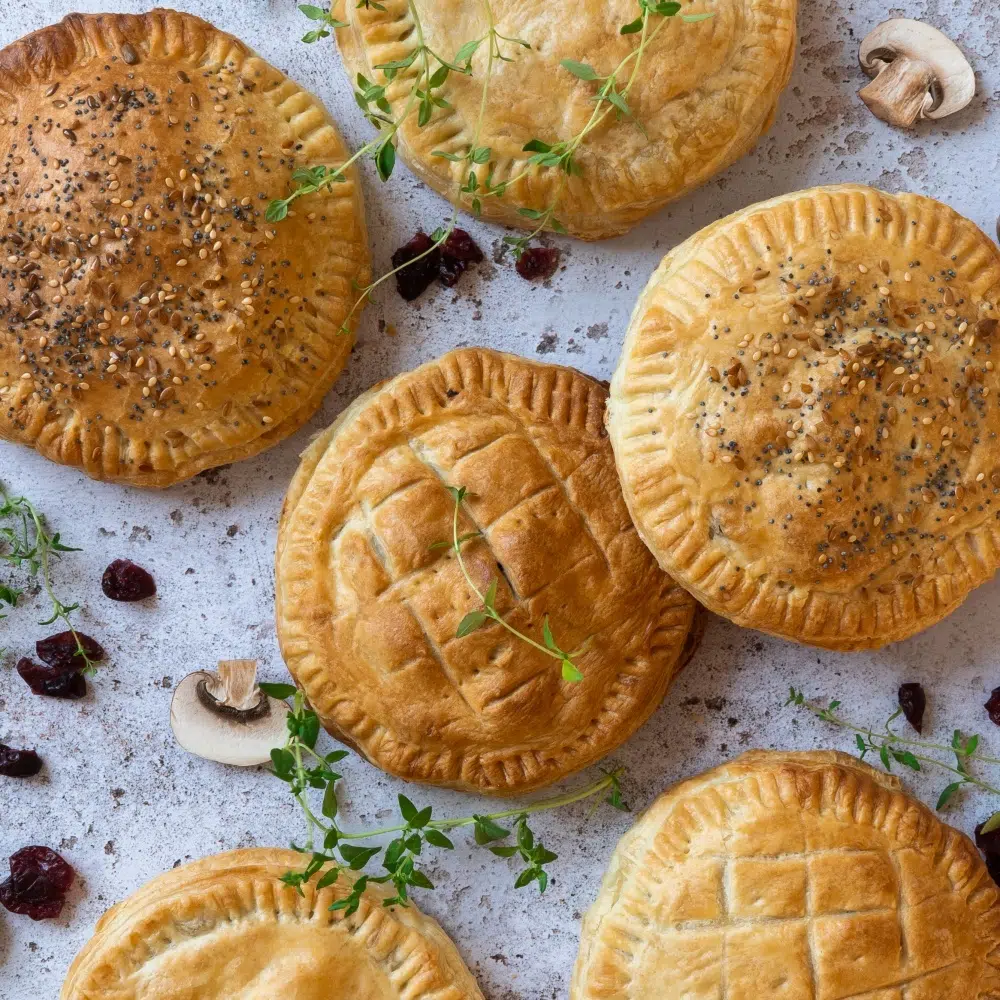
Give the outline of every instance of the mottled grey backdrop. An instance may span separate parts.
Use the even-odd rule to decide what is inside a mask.
[[[696,193],[618,240],[594,246],[561,241],[564,268],[545,286],[529,286],[493,256],[454,290],[435,289],[413,308],[386,292],[366,311],[351,364],[317,416],[294,438],[260,457],[162,493],[141,493],[93,483],[11,446],[0,444],[0,479],[32,495],[83,553],[66,558],[58,572],[60,589],[89,605],[80,625],[103,641],[112,655],[86,700],[78,703],[33,698],[7,662],[0,667],[0,742],[38,746],[48,764],[40,778],[21,782],[0,778],[0,861],[24,844],[46,844],[63,852],[82,876],[61,919],[38,924],[0,911],[0,1000],[55,1000],[67,965],[105,908],[180,861],[239,846],[283,844],[300,833],[299,818],[282,786],[262,771],[236,771],[188,757],[171,741],[167,721],[172,686],[186,673],[221,658],[258,657],[268,679],[284,679],[272,621],[272,551],[282,494],[310,435],[370,384],[458,345],[483,344],[575,367],[606,379],[611,373],[634,299],[663,253],[697,229],[751,202],[813,184],[855,181],[938,196],[992,232],[1000,204],[1000,14],[995,0],[909,0],[887,9],[880,0],[801,0],[798,64],[774,126],[752,155]],[[789,683],[844,700],[845,710],[875,723],[890,713],[899,682],[920,679],[929,690],[931,733],[946,740],[955,725],[982,731],[995,752],[1000,742],[980,705],[1000,680],[1000,585],[977,591],[960,611],[922,636],[877,654],[839,655],[796,647],[711,619],[703,645],[653,720],[614,757],[629,768],[626,797],[639,809],[672,782],[749,747],[850,746],[850,740],[780,706]],[[564,996],[576,950],[579,916],[592,900],[612,846],[630,822],[626,815],[586,806],[538,820],[538,833],[560,856],[546,897],[513,888],[509,865],[464,845],[429,870],[439,889],[420,898],[453,935],[490,1000],[538,1000]],[[962,45],[976,68],[980,87],[972,106],[943,124],[904,134],[876,121],[858,99],[857,43],[878,21],[891,16],[926,17]],[[307,26],[291,0],[177,2],[241,37],[328,102],[355,144],[369,135],[329,44],[306,46],[297,41]],[[368,207],[377,271],[386,269],[391,252],[418,227],[433,229],[446,214],[446,204],[400,169],[387,188],[366,168]],[[354,827],[388,820],[401,783],[352,758],[343,811]],[[101,596],[98,577],[108,561],[127,555],[155,573],[161,595],[152,607],[114,605]],[[58,19],[66,10],[46,0],[0,0],[0,43]],[[37,601],[0,626],[1,644],[25,653],[40,634]],[[484,801],[416,788],[409,794],[445,814],[486,810]],[[967,830],[995,804],[981,798],[952,811],[953,823]],[[483,249],[498,251],[501,230],[469,222]],[[932,802],[945,780],[934,776],[911,781],[912,790]],[[103,0],[75,0],[75,9],[107,10]],[[123,0],[119,9],[140,11],[141,3]]]

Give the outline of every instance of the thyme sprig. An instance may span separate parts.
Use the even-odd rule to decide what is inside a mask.
[[[52,563],[65,553],[81,551],[62,542],[60,534],[50,532],[45,517],[27,497],[10,495],[0,485],[0,561],[39,579],[51,605],[51,615],[38,623],[46,627],[61,620],[72,634],[77,645],[75,656],[79,657],[87,673],[93,673],[97,666],[88,655],[81,639],[72,624],[71,615],[80,609],[80,603],[67,604],[55,593],[52,577]],[[11,583],[0,581],[0,606],[16,607],[23,592]]]
[[[491,147],[482,144],[482,131],[487,109],[489,88],[496,61],[513,61],[502,45],[531,49],[530,42],[498,32],[490,0],[481,0],[487,23],[486,34],[464,43],[450,61],[427,45],[421,20],[414,0],[407,0],[417,37],[417,47],[403,59],[377,65],[387,81],[380,86],[358,73],[354,98],[378,134],[338,167],[303,167],[292,173],[293,189],[285,198],[272,200],[266,211],[267,222],[282,221],[296,199],[345,180],[348,167],[370,154],[382,181],[387,181],[394,170],[399,129],[416,110],[419,128],[431,122],[435,108],[450,107],[439,92],[452,72],[472,76],[472,58],[485,44],[487,56],[479,110],[471,142],[462,154],[436,150],[432,155],[463,165],[450,221],[436,232],[431,248],[360,289],[361,294],[340,331],[346,334],[350,319],[377,286],[440,248],[457,225],[458,205],[463,195],[470,196],[471,211],[479,216],[484,198],[503,198],[509,187],[536,167],[555,168],[570,176],[579,172],[574,156],[584,141],[611,113],[633,119],[644,130],[627,101],[637,77],[645,51],[667,21],[681,13],[681,4],[675,0],[638,0],[639,17],[620,28],[621,35],[639,34],[638,44],[607,77],[602,77],[588,64],[565,59],[561,66],[581,79],[598,83],[593,113],[582,129],[568,140],[550,143],[534,137],[522,149],[532,154],[512,177],[497,182]],[[518,259],[542,231],[567,232],[556,215],[562,184],[550,204],[543,209],[521,208],[518,213],[535,225],[527,235],[503,239]],[[322,8],[301,4],[300,11],[321,26],[305,34],[303,41],[312,42],[330,35],[330,29],[347,26]],[[416,65],[418,70],[400,113],[395,117],[385,89],[390,82]],[[715,16],[710,13],[680,15],[682,20],[692,24]],[[357,6],[385,9],[373,0],[359,0]],[[650,30],[649,19],[655,15],[663,20]]]
[[[482,604],[482,608],[469,611],[461,620],[456,635],[460,638],[470,634],[490,621],[495,622],[519,639],[548,656],[560,661],[563,679],[569,682],[581,682],[584,676],[573,661],[583,652],[582,648],[570,653],[566,652],[555,642],[547,615],[543,620],[542,636],[544,645],[532,639],[512,626],[495,607],[498,578],[493,578],[483,591],[473,580],[462,556],[462,546],[468,541],[481,536],[481,531],[459,534],[459,517],[462,505],[469,493],[465,487],[447,486],[454,502],[452,542],[436,542],[433,548],[448,548],[452,550],[469,587]]]
[[[680,14],[681,4],[675,0],[639,0],[639,17],[620,28],[620,35],[639,34],[638,45],[606,76],[602,76],[589,64],[568,59],[561,60],[561,66],[580,80],[598,84],[592,99],[594,106],[591,116],[578,133],[569,139],[550,143],[534,137],[522,149],[532,154],[518,173],[507,181],[507,187],[536,166],[558,169],[567,177],[581,173],[575,155],[588,136],[612,114],[631,119],[645,135],[645,130],[628,102],[628,97],[638,77],[643,58],[649,46],[670,19]],[[525,237],[506,236],[503,242],[511,248],[518,259],[537,236],[546,228],[565,233],[565,229],[555,216],[562,190],[561,185],[550,204],[543,209],[519,209],[520,214],[537,222],[537,226]],[[680,15],[685,23],[695,23],[712,18],[714,13]],[[653,15],[662,19],[650,30],[650,19]]]
[[[474,211],[478,214],[481,206],[480,196],[501,195],[506,185],[493,183],[492,149],[482,145],[480,139],[495,62],[512,60],[502,45],[531,48],[526,41],[504,35],[497,30],[489,0],[482,0],[487,19],[486,33],[463,44],[449,60],[426,44],[423,25],[413,0],[407,3],[416,29],[417,47],[403,59],[375,65],[385,78],[385,84],[377,84],[358,73],[354,98],[368,121],[377,129],[377,135],[336,168],[320,165],[298,168],[292,173],[293,190],[285,198],[271,200],[264,215],[268,222],[279,222],[286,218],[291,206],[297,199],[345,181],[347,170],[357,161],[371,155],[381,181],[389,181],[395,167],[398,132],[416,111],[418,128],[431,123],[435,109],[451,106],[439,93],[452,72],[472,77],[472,60],[481,47],[486,45],[487,61],[481,92],[479,116],[468,149],[461,155],[435,151],[434,155],[465,164],[450,220],[431,235],[432,243],[426,250],[356,290],[360,293],[340,328],[340,334],[348,334],[351,320],[375,289],[403,270],[437,251],[448,239],[458,223],[458,202],[462,194],[472,194]],[[402,72],[410,72],[415,65],[418,69],[401,111],[395,117],[385,90]],[[309,19],[323,22],[319,31],[307,33],[303,40],[312,42],[331,33],[328,29],[346,26],[322,8],[305,5],[299,8]],[[486,177],[481,180],[477,171],[481,165],[488,165]],[[357,6],[385,8],[364,1]]]
[[[947,772],[954,777],[941,792],[936,803],[936,810],[942,810],[963,787],[972,786],[1000,797],[1000,789],[972,773],[969,765],[1000,765],[1000,759],[979,752],[979,735],[965,735],[959,730],[954,730],[951,743],[946,745],[903,736],[893,729],[893,724],[903,711],[901,707],[891,714],[880,729],[858,725],[838,715],[841,701],[831,701],[824,707],[806,699],[803,692],[792,687],[785,703],[806,710],[819,719],[854,734],[858,757],[863,760],[870,754],[877,756],[885,769],[891,772],[893,762],[917,772],[924,771],[924,764]],[[1000,827],[1000,810],[991,816],[984,829],[989,832]],[[954,755],[954,765],[940,759],[936,754]]]
[[[342,778],[332,767],[349,755],[345,749],[322,755],[315,750],[320,730],[319,718],[306,705],[303,693],[290,684],[260,684],[261,688],[272,697],[294,700],[287,718],[288,736],[285,746],[271,751],[274,774],[288,785],[305,818],[307,830],[305,844],[291,846],[310,858],[302,870],[284,874],[282,881],[300,891],[317,875],[317,890],[335,884],[344,870],[362,873],[356,878],[349,894],[331,905],[330,910],[342,910],[348,915],[357,910],[367,884],[393,884],[394,895],[384,900],[384,906],[407,905],[412,888],[432,890],[434,885],[418,864],[427,848],[450,850],[455,846],[445,832],[472,826],[475,842],[500,858],[518,858],[523,866],[514,883],[516,889],[535,883],[541,893],[547,888],[550,876],[546,866],[559,857],[545,846],[528,824],[531,815],[576,803],[605,793],[608,804],[624,811],[620,787],[621,770],[612,770],[587,787],[520,808],[454,818],[434,819],[432,807],[419,808],[406,795],[398,795],[400,823],[371,830],[349,831],[340,826],[337,787]],[[382,875],[369,873],[366,868],[381,854]],[[311,792],[321,793],[319,815],[314,811],[309,797]],[[386,845],[367,846],[360,842],[392,836]]]

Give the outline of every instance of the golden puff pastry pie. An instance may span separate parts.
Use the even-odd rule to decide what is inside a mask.
[[[406,779],[507,796],[546,785],[603,757],[630,736],[653,712],[683,661],[696,604],[660,570],[634,530],[624,505],[603,423],[606,390],[579,372],[481,349],[458,350],[366,392],[307,451],[286,499],[279,531],[277,558],[277,626],[284,659],[327,729],[383,769]],[[573,656],[583,680],[566,680],[556,659],[490,621],[458,638],[465,615],[484,606],[463,576],[463,565],[482,596],[495,583],[495,609],[511,627],[542,646],[546,616],[554,642]],[[455,525],[456,502],[448,487],[468,490]],[[450,543],[456,531],[463,538],[461,566]]]
[[[678,785],[661,796],[618,844],[595,904],[584,919],[581,944],[569,1000],[884,1000],[976,1000],[1000,996],[1000,907],[997,890],[972,842],[901,791],[899,781],[839,752],[755,752]]]
[[[183,866],[152,880],[132,897],[109,910],[98,923],[93,937],[71,965],[60,996],[61,1000],[297,1000],[482,1000],[482,995],[455,947],[437,923],[414,906],[385,908],[382,902],[389,895],[372,883],[365,889],[359,909],[349,916],[328,907],[349,894],[355,875],[344,870],[334,885],[316,892],[316,878],[299,893],[279,880],[286,871],[302,869],[302,854],[283,849],[245,849],[222,854]]]
[[[635,309],[611,389],[609,427],[626,499],[640,533],[665,569],[708,608],[746,626],[822,647],[846,650],[881,646],[917,633],[957,608],[972,589],[992,576],[1000,560],[1000,429],[994,347],[1000,345],[1000,251],[975,225],[932,199],[848,185],[799,192],[747,208],[699,232],[664,258]]]
[[[647,215],[698,186],[748,152],[774,119],[777,101],[790,76],[795,49],[797,0],[684,0],[683,15],[712,15],[695,23],[649,13],[645,32],[621,34],[644,10],[635,0],[579,0],[570,4],[533,3],[514,0],[383,0],[379,5],[336,0],[332,13],[346,25],[336,35],[351,82],[384,85],[394,118],[409,110],[399,132],[399,149],[409,165],[432,188],[452,199],[459,191],[466,210],[478,199],[484,216],[514,226],[553,228],[551,216],[576,237],[593,240],[621,235]],[[441,66],[428,50],[459,67],[475,42],[470,74],[452,72],[431,94],[447,102],[423,117],[410,95],[427,92],[426,82]],[[543,148],[551,146],[557,157],[571,146],[576,169],[571,175],[559,166],[528,163]],[[615,72],[615,91],[630,114],[595,100],[603,80],[580,78],[580,74],[605,78]],[[490,11],[499,36],[490,60]],[[585,65],[574,73],[562,64],[567,61]],[[647,44],[639,60],[635,55],[644,36]],[[507,184],[500,197],[489,190]],[[488,155],[468,157],[481,149]]]
[[[347,149],[320,103],[230,35],[191,15],[157,9],[145,15],[72,15],[5,48],[0,59],[0,437],[32,446],[50,459],[78,467],[97,479],[160,487],[262,451],[292,433],[313,413],[346,361],[353,339],[341,330],[370,271],[362,199],[355,173],[325,193],[297,202],[294,216],[274,226],[264,220],[268,200],[286,190],[292,171],[305,164],[340,162]]]

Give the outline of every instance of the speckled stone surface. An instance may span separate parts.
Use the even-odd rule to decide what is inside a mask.
[[[368,385],[458,345],[480,343],[610,376],[634,299],[663,253],[695,230],[748,203],[813,184],[852,180],[939,196],[992,233],[1000,204],[1000,10],[994,0],[908,0],[888,8],[877,0],[801,0],[798,64],[773,128],[750,156],[695,194],[649,220],[626,238],[595,246],[560,241],[564,267],[544,286],[527,285],[497,255],[502,231],[467,221],[489,258],[454,290],[435,289],[413,308],[388,291],[366,313],[351,364],[317,416],[296,437],[258,458],[155,495],[99,485],[0,442],[0,477],[12,490],[29,492],[82,553],[66,557],[56,573],[60,591],[87,604],[79,626],[103,641],[111,655],[83,702],[34,698],[14,673],[12,654],[0,666],[0,742],[37,747],[47,763],[40,777],[26,781],[0,778],[0,858],[36,842],[60,850],[81,875],[62,918],[40,924],[0,911],[0,999],[56,998],[66,967],[104,909],[176,863],[238,846],[284,844],[300,833],[299,818],[282,786],[262,770],[238,771],[191,758],[173,743],[167,723],[172,687],[187,673],[222,658],[257,657],[268,680],[285,679],[274,635],[272,553],[281,499],[304,443]],[[929,733],[946,743],[954,726],[981,732],[995,753],[1000,742],[981,705],[1000,677],[1000,587],[995,582],[978,590],[956,614],[923,635],[879,653],[840,655],[806,649],[710,620],[702,646],[652,720],[613,759],[628,767],[627,799],[638,810],[669,784],[750,747],[852,747],[850,738],[781,707],[789,684],[844,701],[844,712],[877,724],[893,710],[898,683],[920,679],[929,690]],[[609,809],[585,805],[537,820],[537,832],[560,857],[547,895],[512,888],[515,869],[462,841],[454,853],[427,864],[438,890],[420,897],[456,940],[490,1000],[542,1000],[564,996],[576,951],[579,917],[593,899],[609,853],[631,820]],[[977,70],[978,92],[970,108],[944,123],[903,134],[875,120],[855,96],[864,79],[857,65],[858,41],[880,20],[893,16],[924,17],[962,45]],[[291,0],[205,1],[178,3],[236,34],[325,99],[354,143],[369,135],[329,44],[306,46],[297,41],[307,26]],[[386,188],[367,170],[366,187],[377,274],[387,269],[390,253],[417,228],[434,229],[448,208],[401,169]],[[352,757],[342,809],[353,827],[388,821],[402,784]],[[102,596],[98,581],[107,562],[129,556],[155,574],[161,593],[153,603],[116,606]],[[45,0],[0,0],[0,43],[52,22],[64,11]],[[46,605],[37,598],[0,625],[0,643],[19,656],[46,632],[34,624]],[[411,787],[408,794],[444,815],[485,811],[487,802]],[[996,805],[981,796],[950,811],[950,820],[966,831]],[[911,789],[931,803],[947,779],[930,775],[910,781]],[[106,10],[101,0],[83,0],[75,9]]]

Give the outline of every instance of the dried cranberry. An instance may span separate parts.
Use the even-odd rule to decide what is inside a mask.
[[[449,235],[441,247],[442,255],[446,257],[450,257],[468,263],[479,263],[485,259],[482,251],[468,232],[456,228]]]
[[[989,699],[984,705],[992,722],[996,725],[1000,726],[1000,687],[993,689]]]
[[[975,838],[976,846],[986,855],[995,855],[1000,856],[1000,829],[996,829],[984,834],[982,831],[987,822],[983,822],[975,827]]]
[[[156,594],[156,584],[151,574],[128,559],[119,559],[111,563],[104,572],[102,579],[102,588],[105,595],[112,600],[122,602],[134,602],[150,598]]]
[[[36,642],[36,653],[45,663],[64,671],[83,669],[86,665],[86,660],[78,653],[79,646],[85,651],[86,657],[95,662],[103,659],[105,655],[103,648],[92,638],[81,632],[65,631]]]
[[[42,767],[42,760],[34,750],[19,750],[0,744],[0,775],[11,777],[29,777],[38,774]]]
[[[926,696],[921,684],[914,682],[901,684],[898,691],[898,699],[899,705],[908,721],[918,733],[922,733],[922,726],[923,718],[926,707]]]
[[[46,847],[31,846],[21,849],[9,858],[10,877],[0,884],[0,903],[10,912],[27,915],[36,920],[58,917],[64,906],[66,894],[75,880],[75,870],[57,853]]]
[[[57,667],[40,665],[27,658],[22,658],[16,665],[17,672],[36,695],[41,695],[59,698],[76,699],[84,697],[87,691],[85,677],[75,668],[68,669]]]
[[[439,263],[439,272],[438,277],[440,282],[446,287],[453,287],[468,267],[468,263],[458,258],[452,257],[442,254]]]
[[[975,839],[976,845],[984,854],[988,871],[995,882],[1000,886],[1000,828],[984,834],[982,830],[986,823],[975,826]]]
[[[526,250],[522,253],[516,264],[516,270],[522,278],[532,281],[550,278],[556,271],[559,264],[560,252],[557,248],[534,247]]]
[[[430,285],[439,274],[440,251],[428,235],[420,231],[412,239],[394,252],[391,259],[393,269],[402,268],[396,272],[397,289],[404,300],[411,301],[419,297]]]

